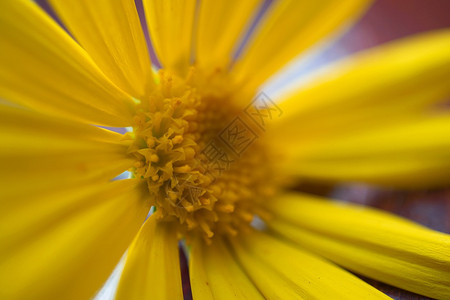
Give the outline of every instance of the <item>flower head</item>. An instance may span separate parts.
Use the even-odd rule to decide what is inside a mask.
[[[302,180],[369,183],[382,186],[408,188],[443,186],[449,184],[449,144],[450,115],[435,108],[450,95],[450,34],[447,29],[400,41],[355,55],[319,72],[311,82],[276,100],[259,90],[262,84],[299,54],[363,13],[370,1],[221,1],[143,0],[143,8],[151,42],[163,68],[154,71],[134,0],[100,1],[49,0],[70,35],[30,0],[5,0],[0,3],[0,96],[6,100],[0,107],[2,181],[0,224],[0,296],[5,299],[48,298],[81,299],[92,297],[124,256],[116,299],[182,299],[178,242],[189,255],[190,279],[194,299],[231,298],[259,299],[336,298],[377,299],[387,297],[345,269],[424,295],[444,299],[450,297],[450,236],[372,209],[343,204],[296,191],[295,186]],[[126,170],[131,176],[125,180],[117,176]],[[122,135],[111,127],[129,128]]]

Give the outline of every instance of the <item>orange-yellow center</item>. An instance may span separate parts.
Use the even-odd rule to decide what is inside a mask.
[[[205,77],[193,68],[187,78],[181,79],[167,71],[160,70],[158,85],[148,99],[141,99],[134,122],[132,135],[133,141],[129,151],[136,159],[136,163],[132,171],[135,177],[146,180],[150,192],[157,217],[178,220],[180,234],[188,236],[194,232],[199,233],[207,240],[218,234],[226,234],[235,235],[240,231],[249,229],[251,222],[256,215],[265,220],[268,216],[263,203],[270,200],[278,186],[271,167],[271,159],[261,131],[243,111],[244,106],[240,107],[239,97],[228,88],[226,77],[219,73]]]

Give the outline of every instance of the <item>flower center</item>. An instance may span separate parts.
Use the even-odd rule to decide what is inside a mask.
[[[234,235],[243,230],[248,230],[254,217],[258,216],[264,219],[269,217],[262,204],[276,192],[277,184],[273,181],[268,151],[258,131],[236,103],[234,94],[227,89],[227,80],[225,75],[219,73],[206,77],[193,68],[186,79],[181,79],[165,70],[159,71],[159,83],[149,98],[139,103],[132,134],[133,142],[129,149],[130,153],[136,157],[137,161],[132,171],[136,177],[146,180],[158,218],[178,219],[181,235],[188,236],[194,232],[200,232],[207,241],[216,234],[227,234]]]

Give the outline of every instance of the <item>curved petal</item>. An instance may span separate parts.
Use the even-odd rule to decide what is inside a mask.
[[[153,80],[149,55],[134,1],[130,0],[113,1],[107,0],[98,0],[94,1],[84,0],[49,0],[62,20],[77,40],[109,78],[118,86],[135,97],[140,98],[148,93]]]
[[[116,299],[183,299],[183,295],[179,259],[177,234],[175,224],[167,222],[159,222],[154,215],[145,222],[128,251],[123,271],[120,280],[115,300]]]
[[[156,53],[164,68],[170,69],[175,71],[181,75],[185,75],[191,62],[192,37],[194,22],[195,10],[197,1],[193,0],[143,0],[144,8],[147,20],[147,24],[152,42],[154,46]]]
[[[147,188],[138,180],[123,180],[82,189],[64,197],[43,197],[29,203],[36,209],[30,210],[25,204],[10,210],[1,209],[0,238],[0,296],[5,299],[85,299],[93,295],[106,279],[123,254],[147,215],[149,207]],[[2,207],[8,200],[2,199]]]
[[[408,38],[361,52],[323,69],[314,76],[311,81],[282,99],[278,104],[283,111],[283,117],[276,120],[279,124],[275,126],[276,136],[293,144],[342,135],[397,122],[416,118],[429,108],[447,99],[450,94],[450,54],[447,50],[450,46],[450,30],[446,29]],[[300,138],[294,140],[290,139],[293,133]]]
[[[128,145],[122,141],[122,136],[116,133],[89,125],[53,118],[30,111],[0,105],[0,139],[2,143],[0,150],[0,162],[2,169],[0,180],[2,187],[0,191],[0,199],[12,197],[16,199],[21,195],[29,196],[63,187],[81,184],[88,182],[106,182],[131,167],[134,161],[127,153]]]
[[[391,299],[352,274],[322,259],[264,233],[255,232],[236,239],[231,239],[232,247],[240,263],[263,294],[266,299]]]
[[[203,69],[208,68],[212,71],[226,68],[231,61],[234,48],[237,42],[258,6],[264,1],[260,0],[249,0],[245,1],[233,0],[221,0],[217,1],[201,1],[199,7],[196,41],[196,63]]]
[[[130,126],[133,115],[133,105],[132,98],[117,88],[100,70],[81,47],[32,1],[22,0],[6,0],[0,2],[0,68],[0,97],[37,110],[101,125],[121,127]]]
[[[265,299],[250,280],[230,251],[222,239],[217,238],[212,241],[211,245],[207,245],[204,240],[198,239],[193,243],[190,255],[190,274],[193,299]]]
[[[277,217],[267,225],[284,237],[353,271],[368,277],[426,296],[439,299],[448,299],[450,295],[450,236],[445,234],[433,231],[409,221],[372,209],[359,206],[334,202],[312,196],[299,194],[286,194],[270,203],[270,208]]]
[[[319,1],[297,0],[280,0],[273,3],[256,32],[254,39],[250,40],[248,49],[244,49],[244,53],[233,69],[238,83],[244,83],[251,90],[259,86],[272,75],[284,66],[297,55],[313,45],[339,27],[355,19],[363,13],[371,1],[365,0],[353,0],[345,1],[333,0]]]
[[[286,159],[286,169],[289,173],[305,177],[330,181],[352,181],[363,182],[386,186],[409,188],[424,188],[444,185],[450,183],[450,114],[446,114],[430,118],[426,118],[415,122],[409,121],[404,124],[388,126],[378,129],[363,131],[339,137],[324,139],[317,142],[305,143],[298,147],[286,147],[286,152],[291,152],[290,158]]]

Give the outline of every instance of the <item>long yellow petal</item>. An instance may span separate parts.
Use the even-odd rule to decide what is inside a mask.
[[[203,240],[198,239],[192,246],[190,257],[190,274],[193,299],[264,299],[237,262],[222,239],[218,238],[213,241],[211,245],[207,245]]]
[[[253,88],[257,87],[296,56],[341,26],[357,18],[365,9],[371,1],[361,0],[340,1],[336,0],[317,1],[299,0],[280,0],[273,3],[255,34],[254,39],[249,42],[249,46],[237,63],[234,69],[237,81]]]
[[[209,68],[214,70],[226,68],[231,61],[234,48],[240,36],[249,22],[256,9],[264,1],[258,0],[250,0],[246,1],[232,0],[221,0],[217,1],[200,1],[197,30],[195,60],[198,65],[203,68]]]
[[[275,127],[276,137],[289,141],[293,133],[299,137],[298,142],[341,135],[353,132],[415,118],[430,107],[447,99],[450,94],[450,54],[447,50],[450,46],[450,30],[441,30],[401,40],[356,54],[320,71],[309,84],[305,84],[280,101],[279,105],[284,114]]]
[[[35,109],[84,121],[91,123],[110,126],[130,126],[133,113],[133,105],[131,97],[120,90],[108,79],[93,62],[86,52],[58,25],[32,1],[22,0],[6,0],[0,2],[0,97]]]
[[[86,299],[92,296],[105,280],[116,265],[146,217],[149,207],[148,194],[145,187],[139,180],[123,180],[92,188],[90,192],[86,190],[80,191],[78,198],[71,195],[57,199],[53,198],[51,202],[58,207],[49,214],[47,208],[52,210],[50,203],[44,201],[45,209],[41,209],[38,203],[29,203],[37,208],[34,216],[25,206],[18,208],[24,212],[12,211],[19,219],[6,218],[13,223],[9,224],[3,217],[9,213],[2,208],[0,248],[0,294],[2,299]],[[13,237],[19,222],[25,222],[18,228],[24,227],[27,232],[19,230],[20,240]],[[8,200],[2,199],[2,205]]]
[[[286,152],[290,152],[291,157],[286,159],[286,167],[290,173],[311,178],[336,181],[355,181],[390,186],[395,186],[411,188],[422,188],[442,185],[450,182],[450,141],[449,137],[450,127],[450,115],[445,114],[431,118],[427,118],[414,122],[384,127],[378,129],[363,131],[343,136],[326,139],[291,147],[286,147]]]
[[[89,125],[53,118],[30,111],[0,105],[0,139],[2,143],[0,150],[0,164],[2,168],[0,175],[0,199],[12,197],[16,199],[21,195],[31,195],[52,189],[84,182],[101,181],[106,182],[131,167],[134,161],[127,155],[128,145],[122,141],[122,135]]]
[[[175,71],[181,75],[185,75],[191,62],[192,36],[194,21],[195,9],[197,0],[143,0],[144,8],[151,39],[155,49],[156,53],[164,68],[170,69]]]
[[[296,194],[287,194],[270,203],[270,209],[277,216],[268,226],[278,233],[302,246],[331,260],[355,272],[380,281],[433,298],[444,299],[450,299],[450,236],[442,233],[436,232],[401,218],[390,215],[377,210],[354,205],[338,203],[308,195]]]
[[[49,0],[64,23],[81,45],[89,54],[108,77],[121,88],[135,97],[140,98],[147,94],[153,80],[149,55],[134,1],[130,0],[111,1],[107,0],[98,0],[94,1],[86,0]]]
[[[115,300],[116,299],[174,299],[183,299],[183,295],[179,259],[177,235],[174,224],[166,222],[158,222],[155,217],[151,216],[142,227],[128,251],[124,268],[120,280]]]
[[[322,259],[264,233],[255,232],[235,240],[231,240],[234,251],[240,263],[267,299],[391,299],[350,273]]]

